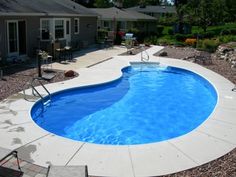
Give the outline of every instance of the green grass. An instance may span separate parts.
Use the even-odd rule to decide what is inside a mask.
[[[236,29],[236,23],[230,23],[226,24],[218,26],[209,26],[207,29],[207,31],[212,31],[216,33],[216,34],[220,34],[222,30],[229,29]],[[203,30],[203,29],[197,26],[193,26],[192,29],[192,34],[199,33],[205,32]]]
[[[192,26],[192,34],[188,35],[183,35],[183,37],[189,38],[191,38],[187,36],[194,36],[194,34],[199,34],[204,37],[199,41],[198,49],[199,48],[210,52],[214,52],[218,45],[222,44],[223,43],[227,43],[232,41],[236,41],[236,35],[233,33],[229,34],[223,33],[224,34],[223,36],[221,32],[227,30],[235,30],[236,28],[236,23],[228,23],[228,24],[216,26],[211,26],[207,28],[207,32],[206,33],[200,28],[196,26]],[[171,35],[168,33],[170,29],[174,29],[173,28],[172,26],[164,26],[162,36],[150,36],[144,40],[146,43],[158,45],[162,44],[163,45],[176,45],[181,46],[185,45],[184,40],[178,41],[177,35]]]

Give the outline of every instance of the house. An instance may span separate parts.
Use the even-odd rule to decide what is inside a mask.
[[[110,8],[96,8],[92,9],[93,11],[99,15],[98,20],[98,25],[101,29],[105,29],[109,31],[116,31],[118,27],[120,31],[126,32],[132,28],[136,28],[141,32],[149,33],[150,32],[154,32],[156,29],[156,18],[131,10],[123,9],[112,7]]]
[[[53,45],[55,42],[59,43],[61,47],[68,45],[73,47],[77,47],[80,45],[88,45],[95,42],[97,31],[97,14],[90,10],[72,1],[66,0],[0,0],[0,58],[11,60],[13,58],[23,58],[27,56],[32,57],[35,53],[36,49],[52,50]]]
[[[127,9],[129,10],[133,10],[138,12],[141,13],[148,15],[149,15],[158,19],[161,17],[168,16],[176,15],[176,10],[175,6],[156,6],[146,5],[148,6],[142,5],[144,6],[137,6],[129,8]]]

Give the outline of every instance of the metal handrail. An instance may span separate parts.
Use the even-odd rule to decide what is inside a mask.
[[[141,55],[141,60],[142,62],[146,62],[149,61],[149,55],[145,48],[144,49],[144,45],[141,45],[141,50],[142,48]],[[147,56],[147,58],[143,57],[143,53],[144,51]]]
[[[48,90],[43,84],[40,80],[42,78],[33,78],[31,82],[26,84],[30,84],[32,91],[32,95],[37,96],[39,96],[41,99],[43,103],[44,104],[48,102],[46,100],[45,102],[45,97],[43,97],[35,87],[34,84],[34,83],[37,79],[38,82],[43,88],[47,93],[49,97],[49,100],[51,100],[51,94]],[[27,101],[26,97],[26,94],[24,89],[23,91],[25,100],[26,99]]]
[[[34,86],[35,85],[33,85],[36,80],[39,82],[39,83],[47,93],[49,97],[49,100],[51,100],[51,94],[48,90],[43,84],[40,80],[42,78],[34,78],[32,81],[31,85],[32,89],[32,93],[35,97],[36,96],[38,95],[35,95],[34,91],[39,95],[37,96],[41,96],[40,97],[43,101],[44,105],[46,103],[45,99],[46,98],[42,96],[37,90]]]

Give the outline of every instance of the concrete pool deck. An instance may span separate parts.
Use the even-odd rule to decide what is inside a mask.
[[[216,89],[218,94],[218,102],[214,111],[206,121],[190,133],[173,139],[161,142],[142,145],[120,146],[99,145],[75,141],[54,135],[37,126],[31,119],[29,112],[34,102],[29,102],[24,100],[21,93],[11,97],[5,100],[0,103],[0,146],[11,149],[17,149],[21,159],[46,167],[50,164],[57,165],[88,165],[89,175],[98,176],[125,176],[129,177],[136,176],[155,176],[168,174],[198,166],[213,160],[227,153],[236,147],[236,92],[230,91],[235,85],[223,77],[199,65],[184,61],[153,56],[153,54],[162,49],[162,47],[154,46],[147,50],[150,56],[150,62],[159,62],[163,65],[173,66],[190,70],[201,75],[210,81]],[[79,77],[66,81],[47,85],[47,88],[52,92],[74,87],[97,84],[110,81],[122,77],[121,69],[126,66],[131,62],[140,62],[140,54],[133,56],[115,56],[115,53],[113,58],[88,68],[84,68],[93,62],[81,65],[73,64],[72,68],[80,74]],[[94,63],[102,61],[103,51],[100,51],[101,58]],[[63,69],[70,69],[70,65],[65,65]],[[60,68],[56,65],[53,65],[54,68]],[[39,87],[40,93],[44,91]],[[104,59],[109,57],[105,55]],[[118,53],[124,50],[121,49]]]

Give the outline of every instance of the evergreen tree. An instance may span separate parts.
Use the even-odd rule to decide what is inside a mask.
[[[226,11],[227,15],[227,21],[232,22],[236,22],[236,0],[225,0]]]

